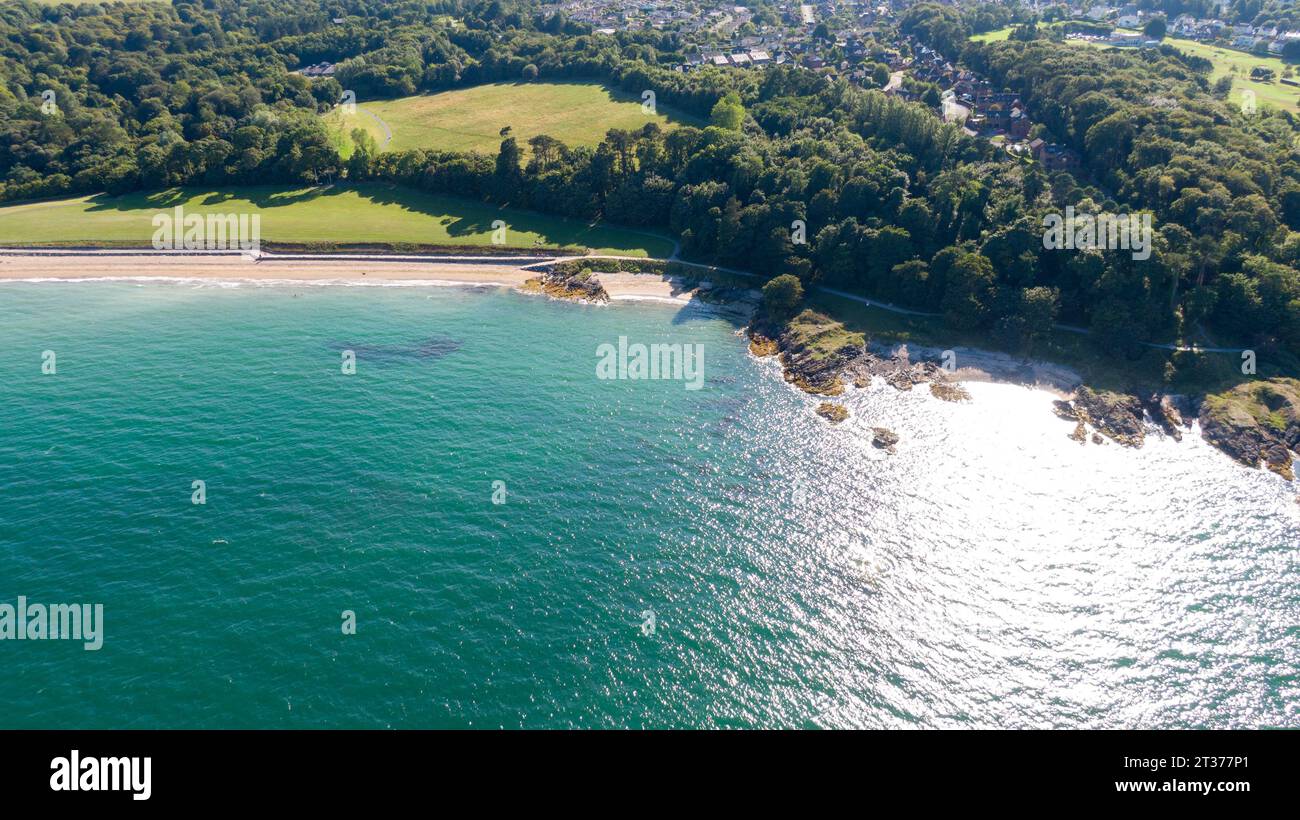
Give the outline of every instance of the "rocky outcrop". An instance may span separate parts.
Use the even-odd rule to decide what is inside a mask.
[[[1081,387],[1076,391],[1073,402],[1054,401],[1052,411],[1061,419],[1076,422],[1070,438],[1081,443],[1104,443],[1099,433],[1124,446],[1140,448],[1145,441],[1146,417],[1175,441],[1181,441],[1184,430],[1190,428],[1194,417],[1199,422],[1203,438],[1241,464],[1254,468],[1262,464],[1288,480],[1293,480],[1295,454],[1300,453],[1300,380],[1283,378],[1248,382],[1222,393],[1204,396],[1197,413],[1187,397],[1152,393],[1139,396]]]
[[[900,439],[898,435],[889,429],[881,427],[872,427],[873,435],[872,445],[879,449],[883,449],[892,454],[896,452],[896,446]]]
[[[843,374],[865,351],[865,340],[862,334],[850,332],[840,323],[812,310],[804,310],[780,328],[769,327],[758,318],[750,329],[752,351],[755,339],[761,339],[760,350],[770,349],[764,342],[774,340],[783,367],[785,379],[807,393],[823,396],[838,396],[844,392]]]
[[[943,381],[930,382],[930,390],[933,396],[945,401],[954,402],[966,401],[971,399],[970,393],[958,383]]]
[[[885,375],[886,383],[900,391],[910,391],[916,383],[913,379],[911,373],[905,370],[892,370]]]
[[[880,377],[897,390],[910,391],[914,386],[927,383],[933,384],[947,384],[957,387],[966,399],[970,396],[954,382],[950,382],[947,373],[935,363],[930,361],[912,362],[908,357],[895,354],[887,357],[865,350],[849,368],[856,382],[860,380],[868,384],[872,377]]]
[[[602,284],[590,269],[585,269],[575,272],[568,268],[558,266],[525,281],[520,288],[526,292],[543,293],[554,298],[591,302],[609,302],[609,297]]]
[[[781,357],[786,380],[805,392],[814,395],[833,397],[842,395],[845,389],[840,373],[842,366],[831,360],[820,360],[798,353],[782,352]]]
[[[1072,421],[1078,421],[1078,414],[1071,403],[1065,400],[1055,400],[1053,403],[1053,411],[1055,415],[1063,420]]]
[[[1073,406],[1077,417],[1081,422],[1085,422],[1111,439],[1124,446],[1139,448],[1143,445],[1145,438],[1144,408],[1141,401],[1135,396],[1090,388],[1083,386],[1076,391]]]
[[[1153,393],[1140,396],[1094,389],[1082,386],[1075,391],[1073,401],[1057,400],[1052,402],[1052,411],[1058,418],[1075,423],[1075,427],[1069,438],[1084,444],[1089,438],[1089,427],[1124,446],[1140,448],[1145,441],[1147,416],[1168,435],[1176,441],[1181,441],[1183,429],[1191,426],[1186,397]],[[1093,434],[1090,439],[1098,444],[1105,443],[1100,436]]]
[[[751,331],[749,349],[751,353],[757,357],[767,357],[779,354],[779,347],[777,342],[755,331]]]
[[[786,380],[808,393],[820,396],[838,396],[844,393],[846,381],[861,389],[868,387],[875,376],[881,378],[897,390],[910,391],[917,385],[928,383],[934,396],[947,401],[968,401],[972,396],[934,361],[910,361],[905,352],[879,355],[868,350],[862,334],[850,332],[840,323],[812,310],[805,310],[779,329],[771,326],[764,318],[756,317],[749,329],[750,349],[756,356],[771,355],[774,348],[779,354]]]
[[[1068,437],[1081,444],[1086,444],[1088,439],[1087,428],[1085,424],[1082,420],[1078,420],[1073,431]]]
[[[844,405],[827,402],[822,402],[816,409],[816,413],[834,424],[841,422],[848,418],[850,412]]]
[[[1182,441],[1182,432],[1180,428],[1184,425],[1183,416],[1174,397],[1152,393],[1148,393],[1142,399],[1143,407],[1157,425],[1168,435],[1176,441]]]
[[[1293,478],[1293,451],[1300,452],[1300,381],[1293,379],[1273,379],[1243,384],[1223,393],[1206,396],[1201,406],[1199,420],[1205,439],[1240,463],[1256,469],[1262,461],[1270,469],[1289,480]]]

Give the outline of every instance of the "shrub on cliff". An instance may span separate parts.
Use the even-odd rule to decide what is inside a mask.
[[[762,288],[764,309],[773,321],[783,322],[792,317],[802,302],[804,295],[802,284],[798,278],[789,274],[783,274],[770,280]]]

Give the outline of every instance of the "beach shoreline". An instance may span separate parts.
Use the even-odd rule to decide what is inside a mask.
[[[71,281],[113,281],[190,283],[215,282],[274,284],[406,285],[496,287],[517,289],[539,273],[516,264],[458,260],[409,260],[314,258],[264,258],[258,261],[238,255],[160,255],[143,252],[0,256],[0,281],[50,282]],[[694,284],[675,276],[621,272],[595,274],[613,302],[643,302],[684,306],[697,300]]]
[[[508,258],[475,262],[458,258],[412,257],[406,259],[306,257],[254,258],[233,254],[209,255],[170,255],[91,252],[82,254],[0,254],[0,283],[118,282],[230,286],[261,286],[498,287],[529,294],[525,283],[539,276],[538,265]],[[868,342],[869,356],[893,369],[875,375],[911,384],[933,380],[929,374],[949,360],[954,367],[942,381],[1015,384],[1049,393],[1061,404],[1087,399],[1094,406],[1086,411],[1095,428],[1111,435],[1122,427],[1146,427],[1141,398],[1107,393],[1102,396],[1084,389],[1080,372],[1066,365],[963,346],[948,349],[878,340]],[[731,290],[721,299],[708,297],[708,282],[664,273],[594,272],[611,303],[646,303],[678,308],[707,308],[710,313],[742,325],[748,323],[761,298],[756,292]],[[1225,453],[1240,444],[1241,436],[1234,433],[1218,437],[1228,442]],[[1087,433],[1079,416],[1074,437]],[[1289,477],[1289,460],[1281,472]],[[1072,407],[1067,412],[1077,416],[1081,411]],[[1102,438],[1094,431],[1092,441]]]
[[[444,263],[321,258],[309,260],[256,261],[237,255],[160,256],[143,253],[138,255],[116,254],[0,256],[0,279],[35,281],[62,280],[194,280],[320,282],[333,281],[427,281],[486,285],[515,286],[535,275],[515,265],[455,261]]]
[[[1084,382],[1082,375],[1072,367],[1038,359],[1014,356],[1006,353],[963,346],[956,346],[947,350],[917,344],[899,343],[871,343],[873,352],[886,357],[899,356],[905,360],[943,362],[947,353],[951,352],[955,368],[950,374],[952,382],[987,382],[1019,385],[1048,392],[1060,399],[1069,399]]]
[[[50,282],[113,281],[176,283],[306,284],[501,287],[517,290],[538,272],[516,264],[479,261],[423,259],[399,260],[319,257],[257,260],[234,254],[208,255],[163,255],[143,252],[28,254],[0,256],[0,281]],[[1026,384],[1067,396],[1078,382],[1078,374],[1068,368],[1039,361],[1026,373],[1026,363],[1004,354],[961,348],[957,359],[961,368],[955,375],[957,381],[972,380]],[[622,272],[595,273],[612,302],[685,306],[698,301],[694,283],[672,275]],[[913,345],[911,355],[935,358],[941,352]],[[754,305],[743,302],[735,306],[739,311]]]

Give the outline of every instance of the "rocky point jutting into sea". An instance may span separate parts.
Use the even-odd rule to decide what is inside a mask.
[[[1224,393],[1195,397],[1146,391],[1116,392],[1077,384],[1053,405],[1056,416],[1075,425],[1068,436],[1081,443],[1103,444],[1108,439],[1125,447],[1142,448],[1149,427],[1154,426],[1176,441],[1198,421],[1204,439],[1242,465],[1257,468],[1262,464],[1288,480],[1293,479],[1293,452],[1300,452],[1300,380],[1276,378],[1244,383]],[[915,358],[906,345],[869,344],[862,334],[851,332],[833,318],[806,309],[780,327],[758,314],[749,329],[751,353],[758,357],[779,356],[786,381],[814,396],[831,397],[843,395],[847,382],[862,390],[877,376],[900,392],[928,383],[932,395],[949,402],[971,399],[954,372],[940,365],[941,357],[923,354]],[[849,411],[841,405],[823,402],[816,412],[834,423],[845,420]],[[1014,380],[1037,384],[1032,368],[1028,378]],[[986,379],[993,374],[979,370],[972,375]]]

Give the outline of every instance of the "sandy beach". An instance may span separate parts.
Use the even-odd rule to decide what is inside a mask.
[[[0,279],[69,279],[129,278],[316,281],[341,281],[345,280],[462,282],[470,284],[516,286],[535,274],[513,265],[480,263],[444,263],[351,260],[251,260],[236,256],[166,256],[146,254],[131,255],[0,256]]]
[[[958,346],[951,349],[957,366],[952,375],[954,381],[975,381],[1019,384],[1049,391],[1061,398],[1068,398],[1082,381],[1081,374],[1067,366],[1039,360],[1026,359],[999,352]],[[888,357],[897,356],[914,361],[923,360],[942,362],[945,350],[913,344],[878,343],[871,346],[874,353]]]
[[[444,261],[352,259],[289,259],[264,257],[257,261],[233,255],[193,256],[170,256],[142,253],[94,253],[29,256],[21,255],[0,255],[0,280],[70,280],[127,279],[255,281],[372,282],[421,282],[486,286],[517,287],[539,273],[514,264],[450,260]],[[678,278],[656,274],[598,273],[598,277],[613,301],[652,301],[685,305],[693,299],[693,290]]]
[[[616,273],[597,273],[596,275],[612,300],[627,299],[651,299],[685,303],[691,301],[692,293],[681,281],[673,277],[654,274]]]

